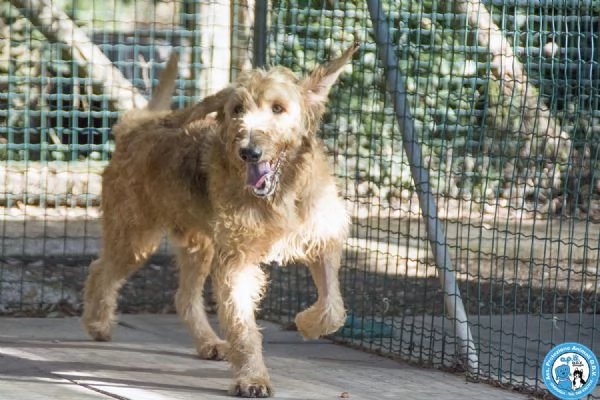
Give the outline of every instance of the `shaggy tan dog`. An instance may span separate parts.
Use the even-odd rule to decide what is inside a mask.
[[[200,356],[209,359],[227,359],[233,366],[235,378],[232,394],[244,397],[268,397],[273,393],[262,353],[262,338],[255,320],[255,310],[265,287],[266,279],[258,264],[269,261],[304,261],[309,267],[318,291],[317,303],[296,316],[296,324],[303,337],[310,339],[334,332],[344,323],[345,313],[338,280],[341,250],[347,234],[348,218],[329,167],[323,144],[316,135],[330,89],[359,45],[355,44],[339,58],[317,68],[301,81],[289,70],[282,67],[244,72],[234,84],[190,108],[173,112],[160,110],[168,107],[177,67],[176,61],[170,61],[162,75],[157,93],[147,108],[126,114],[115,127],[116,150],[103,175],[103,249],[99,258],[92,263],[86,284],[83,325],[96,340],[110,340],[118,291],[126,278],[140,267],[156,248],[165,231],[177,250],[177,263],[180,273],[180,285],[176,295],[176,309],[189,327]],[[202,301],[203,284],[211,273],[218,306],[219,319],[226,341],[219,338],[209,324]],[[215,118],[207,117],[212,111],[217,113]]]

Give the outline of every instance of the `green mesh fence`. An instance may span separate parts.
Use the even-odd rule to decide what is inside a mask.
[[[468,378],[496,382],[532,393],[543,394],[540,367],[546,353],[557,343],[577,341],[598,352],[600,331],[596,325],[600,226],[600,183],[598,177],[600,122],[600,3],[589,1],[492,0],[443,2],[423,1],[383,2],[414,122],[430,181],[479,358],[479,368]],[[366,3],[350,1],[272,1],[267,8],[267,35],[253,40],[252,13],[246,3],[124,0],[109,3],[94,1],[52,2],[113,62],[109,65],[143,96],[148,96],[170,51],[178,51],[182,61],[174,107],[184,106],[220,88],[251,64],[256,39],[266,46],[267,64],[283,64],[301,75],[358,39],[363,47],[334,88],[321,132],[352,216],[352,230],[345,248],[340,277],[349,318],[345,327],[332,337],[351,346],[426,365],[461,371],[466,369],[458,354],[454,324],[448,314],[417,197],[390,96],[385,89],[384,74]],[[73,50],[26,12],[36,2],[14,1],[0,5],[0,214],[1,218],[0,311],[5,314],[48,315],[77,314],[86,266],[99,247],[100,174],[113,149],[111,127],[123,107],[74,55]],[[165,245],[156,257],[124,287],[120,307],[123,312],[171,311],[176,279]],[[303,266],[269,267],[271,283],[259,316],[286,324],[316,299],[312,280]]]

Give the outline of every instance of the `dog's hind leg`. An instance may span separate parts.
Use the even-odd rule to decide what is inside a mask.
[[[334,332],[341,327],[344,323],[346,315],[342,297],[340,291],[338,274],[340,265],[341,246],[337,244],[331,243],[320,251],[317,259],[308,263],[308,266],[314,281],[317,288],[318,296],[317,302],[307,309],[303,311],[296,316],[295,322],[299,332],[305,339],[314,339]]]
[[[204,359],[223,360],[230,346],[225,341],[219,338],[210,325],[205,311],[203,295],[203,290],[206,279],[210,273],[212,260],[214,252],[211,240],[203,235],[197,234],[184,238],[173,235],[174,243],[177,247],[177,262],[179,269],[179,286],[175,299],[176,307],[180,316],[185,322],[194,339],[198,355]]]
[[[135,229],[124,225],[110,226],[104,228],[104,247],[100,257],[91,263],[84,290],[84,310],[82,318],[82,322],[85,328],[94,339],[100,341],[107,341],[111,339],[112,330],[117,302],[118,291],[128,277],[140,267],[155,250],[160,240],[160,233]]]

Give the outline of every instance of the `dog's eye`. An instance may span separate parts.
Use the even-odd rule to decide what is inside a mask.
[[[233,112],[235,115],[239,115],[243,113],[244,111],[244,106],[241,104],[239,104],[234,107]]]
[[[272,107],[272,112],[275,114],[279,114],[284,112],[284,108],[279,104],[274,104]]]

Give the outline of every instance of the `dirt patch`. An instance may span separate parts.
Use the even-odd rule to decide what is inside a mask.
[[[559,314],[566,313],[595,313],[599,311],[597,305],[598,293],[594,288],[597,277],[579,273],[568,268],[550,269],[543,265],[531,266],[525,265],[512,269],[506,268],[501,276],[491,278],[488,273],[498,268],[489,261],[479,261],[480,277],[463,273],[459,274],[458,284],[467,314],[474,315],[502,315],[525,314],[535,315],[545,313]],[[434,271],[431,275],[418,276],[407,274],[384,274],[344,266],[340,273],[346,307],[355,315],[374,317],[417,315],[446,316],[443,289],[432,265],[417,263],[416,269]],[[275,268],[270,271],[270,287],[263,304],[262,315],[272,320],[291,321],[297,312],[311,305],[317,296],[310,275],[305,267]],[[531,276],[519,277],[519,271],[530,271]],[[545,275],[554,275],[545,281],[539,278]],[[469,264],[458,263],[464,267]]]
[[[599,252],[595,238],[600,237],[600,225],[575,219],[538,219],[497,209],[493,215],[462,214],[457,204],[455,219],[442,220],[463,301],[468,314],[493,315],[578,312],[596,313],[597,288],[600,284],[598,268]],[[52,313],[56,304],[70,304],[75,313],[80,311],[81,291],[89,261],[97,254],[100,241],[100,215],[96,207],[83,208],[60,206],[45,208],[24,204],[20,207],[4,208],[0,223],[4,234],[0,245],[5,256],[0,262],[0,313]],[[445,315],[444,302],[437,269],[433,262],[423,220],[418,217],[416,203],[411,201],[404,210],[380,209],[376,212],[359,207],[353,209],[353,223],[340,274],[346,306],[353,313],[364,316]],[[126,283],[120,298],[120,311],[125,312],[174,312],[173,300],[178,278],[167,247],[162,246],[160,253]],[[263,303],[261,316],[278,321],[288,321],[314,301],[315,293],[313,281],[303,266],[267,268],[271,284]],[[209,294],[206,302],[214,308]],[[43,256],[24,257],[33,253]]]
[[[468,314],[479,315],[589,313],[597,313],[598,275],[583,264],[556,267],[540,264],[501,260],[478,260],[476,264],[468,261],[457,263],[458,285]],[[443,291],[434,266],[428,263],[407,260],[405,265],[413,265],[384,273],[347,266],[342,267],[340,274],[346,307],[356,315],[377,317],[413,315],[445,315]],[[81,294],[90,258],[70,258],[28,259],[6,258],[0,261],[0,314],[23,315],[60,315],[62,308],[76,315],[81,309]],[[173,298],[177,288],[178,274],[169,256],[155,256],[124,285],[119,298],[119,311],[126,313],[149,312],[167,313],[174,312]],[[314,285],[307,269],[299,264],[287,267],[265,266],[270,283],[260,311],[261,317],[277,321],[291,321],[298,312],[312,304],[316,296]],[[206,302],[212,312],[215,308],[209,283],[206,292]]]
[[[0,315],[57,317],[68,315],[79,315],[82,307],[82,291],[90,259],[82,258],[23,259],[9,258],[0,261]],[[177,286],[177,272],[167,257],[155,257],[126,282],[119,295],[119,311],[125,313],[174,313],[173,297]]]

